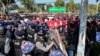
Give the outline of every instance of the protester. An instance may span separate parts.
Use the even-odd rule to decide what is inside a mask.
[[[39,15],[37,16],[31,15],[27,15],[21,16],[17,15],[15,16],[11,15],[6,17],[6,18],[1,17],[0,22],[0,52],[9,56],[11,55],[14,56],[20,56],[24,55],[29,56],[52,56],[57,55],[64,56],[65,53],[68,53],[68,56],[75,56],[76,52],[77,54],[77,49],[79,33],[79,25],[80,21],[79,16],[71,16],[59,14],[58,15],[54,15],[49,17],[48,15],[41,15],[43,16]],[[87,28],[87,32],[86,45],[86,55],[88,56],[87,54],[91,52],[89,52],[90,49],[89,49],[94,43],[95,45],[96,39],[96,32],[95,34],[96,30],[98,33],[100,30],[100,26],[99,28],[100,22],[100,20],[96,20],[96,21],[91,18],[92,19],[88,19]],[[10,50],[6,51],[5,51],[4,46],[9,47],[8,43],[10,44],[10,49],[8,48]],[[11,40],[9,41],[8,41],[8,37]],[[94,49],[92,48],[91,48],[92,51]],[[65,50],[63,50],[64,48],[65,46]],[[28,43],[29,45],[26,44]],[[56,31],[57,29],[57,33]],[[5,42],[5,46],[4,44]],[[63,44],[64,43],[66,44]],[[68,52],[65,52],[66,51]]]

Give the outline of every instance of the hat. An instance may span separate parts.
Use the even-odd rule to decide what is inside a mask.
[[[31,28],[36,28],[36,24],[35,23],[31,23]]]
[[[21,36],[25,33],[20,29],[18,30],[14,33],[18,36]]]
[[[39,36],[43,36],[44,33],[42,29],[41,29],[40,30],[39,29],[37,33]]]
[[[23,41],[21,47],[22,52],[24,53],[28,53],[32,51],[35,46],[34,44],[28,41]]]
[[[7,25],[7,29],[11,29],[11,25]]]

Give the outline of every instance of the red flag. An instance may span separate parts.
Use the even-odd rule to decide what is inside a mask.
[[[32,20],[33,24],[34,23],[38,20]]]
[[[39,23],[43,23],[43,21],[44,20],[41,19],[37,20]]]
[[[54,22],[55,28],[59,28],[60,24],[60,20],[55,20]]]
[[[50,29],[51,28],[55,28],[54,21],[53,20],[49,20],[51,21],[47,21],[49,22],[47,23]]]
[[[68,20],[62,20],[62,25],[64,26],[68,24]]]

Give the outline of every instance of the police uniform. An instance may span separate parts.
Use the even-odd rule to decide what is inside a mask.
[[[6,38],[5,37],[5,26],[4,21],[0,21],[0,52],[3,53],[4,53],[4,46]]]
[[[43,52],[47,50],[43,49],[44,51],[41,50],[36,47],[38,46],[44,46],[46,49],[46,45],[44,40],[42,41],[43,40],[39,41],[41,40],[37,40],[36,45],[34,49],[34,55],[37,56],[48,56],[46,53],[48,52]],[[44,35],[44,31],[41,29],[39,29],[37,33],[39,37],[40,36],[43,36]],[[41,47],[41,48],[42,48],[43,47]],[[48,47],[47,46],[47,48],[48,48]]]
[[[20,30],[16,30],[15,32],[16,38],[16,40],[14,42],[15,54],[18,56],[22,56],[21,45],[21,43],[24,38],[24,31]]]
[[[33,23],[31,25],[27,27],[27,40],[29,41],[34,42],[34,37],[36,25]]]

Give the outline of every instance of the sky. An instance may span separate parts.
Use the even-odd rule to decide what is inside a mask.
[[[48,4],[52,4],[57,0],[35,0],[35,3],[44,3]],[[96,0],[89,0],[89,4],[96,4]],[[19,1],[20,0],[14,0],[18,2],[15,3],[20,7],[23,7]],[[81,3],[81,0],[74,0],[75,3]],[[71,0],[65,0],[65,2],[69,2]],[[100,0],[99,1],[100,3]]]
[[[57,0],[35,0],[36,3],[44,3],[55,2]],[[89,4],[96,4],[96,0],[89,0]],[[81,3],[81,0],[76,0],[73,2],[77,3]],[[64,0],[68,2],[71,0]],[[100,2],[100,1],[99,0],[99,2]]]

